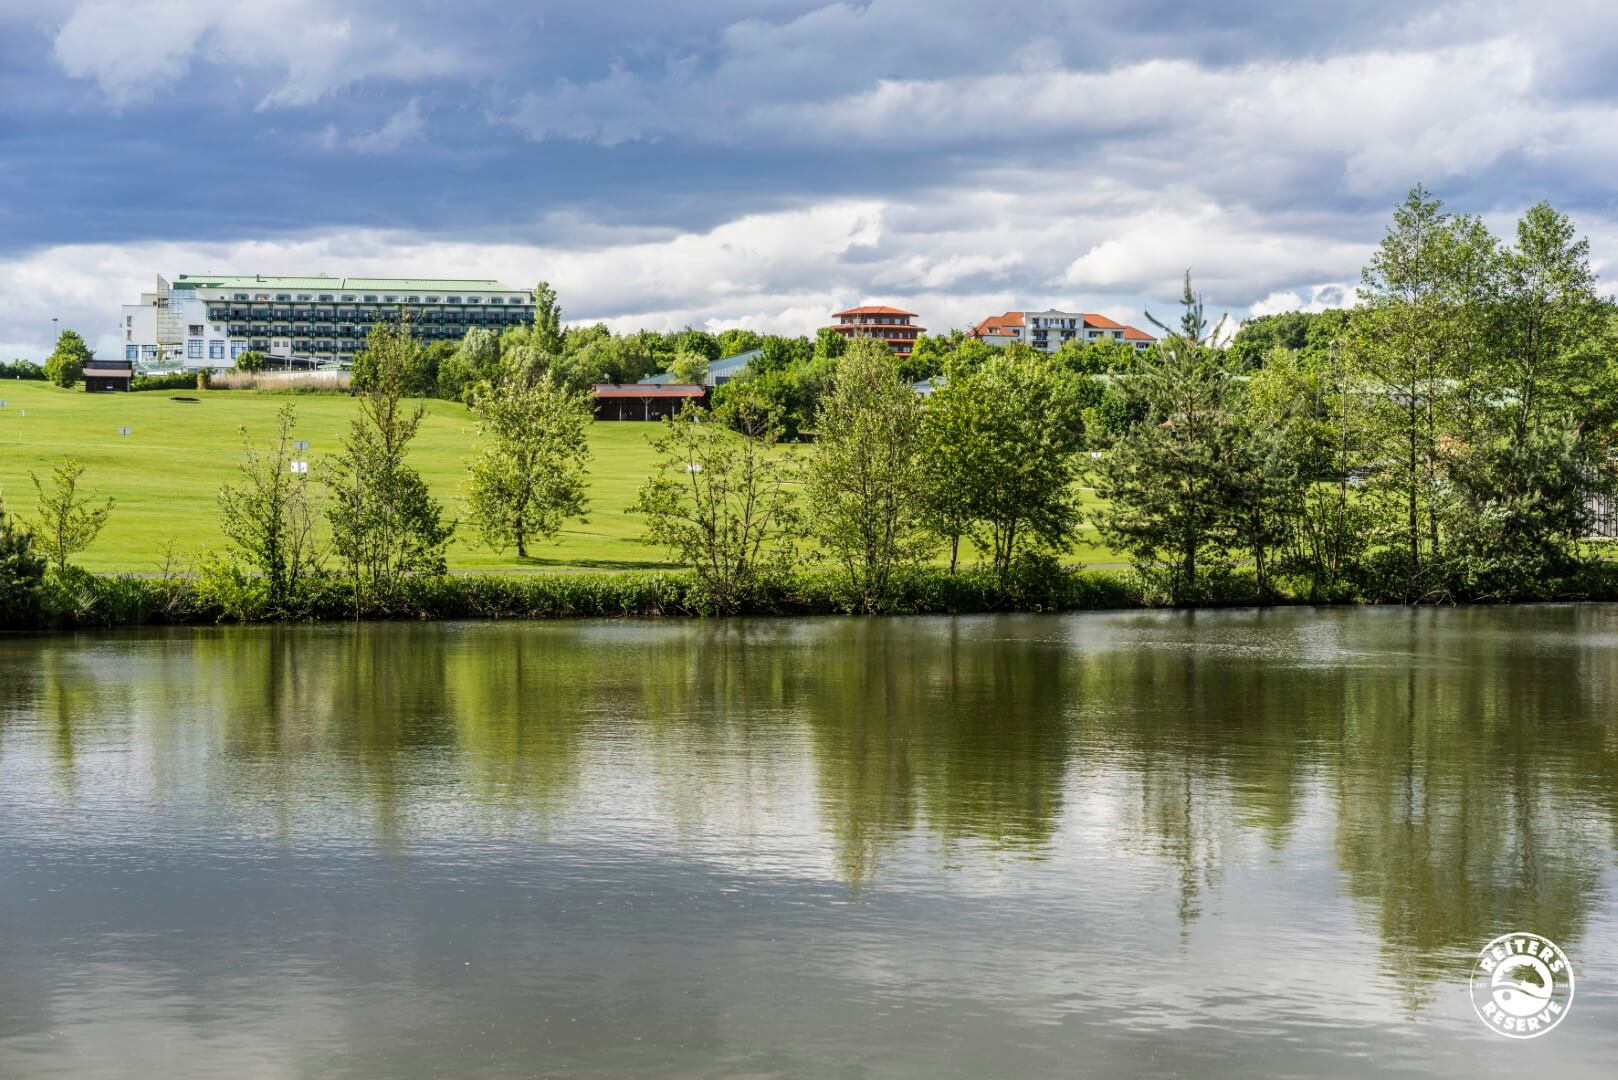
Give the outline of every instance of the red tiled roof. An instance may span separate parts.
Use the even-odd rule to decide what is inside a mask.
[[[899,315],[915,317],[915,313],[888,306],[871,305],[873,306],[860,306],[833,313],[833,317],[863,314]]]
[[[1099,314],[1085,313],[1083,317],[1085,326],[1098,329],[1125,329],[1124,325]]]
[[[1124,340],[1139,341],[1153,341],[1157,340],[1154,336],[1138,329],[1132,326],[1124,326]]]
[[[1009,328],[1024,325],[1023,312],[1019,311],[1011,311],[1000,315],[987,317],[974,327],[972,331],[972,336],[1016,336]]]
[[[689,398],[702,397],[707,388],[701,385],[679,384],[596,384],[592,387],[595,398],[625,398],[644,399],[667,398]]]

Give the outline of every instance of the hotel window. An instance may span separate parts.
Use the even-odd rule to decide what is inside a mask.
[[[143,358],[157,358],[157,348],[154,344],[150,346],[141,346],[141,353]]]
[[[187,346],[187,356],[191,359],[201,359],[203,355],[203,341],[199,338],[188,339]]]
[[[351,303],[355,301],[355,296],[351,294],[342,295],[341,302],[347,303]]]
[[[437,296],[426,296],[426,302],[435,304],[440,302],[440,298]]]
[[[203,326],[199,324],[193,324],[188,327],[189,334],[192,336],[199,336],[203,334]]]
[[[302,302],[306,302],[311,300],[311,294],[298,294],[298,301]]]
[[[291,294],[276,294],[275,300],[279,302],[290,302],[291,298]]]
[[[481,302],[481,297],[467,297],[467,303],[472,304],[477,304]]]
[[[461,302],[461,298],[457,296],[450,296],[446,297],[446,303],[457,304]]]
[[[333,294],[320,294],[318,298],[320,302],[328,303],[333,301]]]
[[[132,316],[126,316],[126,326],[132,326],[133,317]]]
[[[131,344],[126,346],[125,351],[125,359],[131,361],[139,359],[139,352],[140,346]]]
[[[413,304],[418,304],[422,301],[419,296],[407,296],[407,302]]]
[[[365,303],[377,303],[377,295],[367,295],[363,297]]]
[[[230,344],[230,355],[232,359],[238,358],[243,352],[248,351],[247,344],[241,341],[232,341]]]
[[[239,301],[245,301],[249,300],[249,295],[246,293],[236,293],[234,296],[234,300]]]
[[[398,299],[397,295],[384,295],[384,302],[391,303],[395,303]]]
[[[209,359],[225,359],[225,342],[222,340],[210,340],[208,346],[208,355]]]

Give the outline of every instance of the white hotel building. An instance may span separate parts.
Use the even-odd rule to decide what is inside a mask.
[[[300,365],[346,363],[362,348],[371,325],[408,316],[414,336],[427,341],[458,340],[471,328],[503,329],[533,321],[534,294],[491,280],[274,276],[181,275],[171,283],[159,276],[155,293],[142,293],[139,303],[122,306],[119,331],[126,359],[146,366],[229,367],[242,352],[253,350]]]

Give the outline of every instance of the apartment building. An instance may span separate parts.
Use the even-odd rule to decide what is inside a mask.
[[[1099,314],[1050,310],[1042,311],[1009,311],[1001,315],[987,317],[968,333],[991,344],[1004,345],[1016,341],[1047,352],[1055,352],[1066,342],[1076,340],[1081,342],[1118,341],[1144,351],[1157,341],[1155,337],[1135,327],[1120,323]]]
[[[348,278],[325,276],[181,275],[172,282],[158,276],[156,292],[142,294],[139,303],[122,307],[119,330],[126,360],[148,366],[227,367],[243,352],[255,350],[288,362],[305,365],[345,363],[362,348],[371,325],[408,317],[414,336],[426,341],[458,340],[472,327],[499,330],[533,321],[534,294],[486,279]]]
[[[909,356],[918,336],[925,332],[925,328],[914,324],[915,314],[898,308],[878,305],[857,307],[834,313],[834,323],[828,328],[848,338],[869,337],[883,339],[897,355]]]

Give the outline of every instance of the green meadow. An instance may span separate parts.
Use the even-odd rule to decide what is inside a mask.
[[[339,449],[356,407],[346,395],[310,394],[288,395],[243,391],[179,391],[91,394],[38,382],[0,381],[0,487],[9,509],[26,517],[32,515],[35,493],[27,473],[45,474],[69,455],[85,462],[87,489],[113,498],[117,505],[101,537],[74,561],[92,571],[156,572],[169,542],[182,557],[225,548],[216,520],[216,492],[237,477],[242,458],[243,428],[257,444],[269,441],[280,406],[294,403],[298,419],[296,437],[308,439],[310,467]],[[469,528],[459,530],[448,554],[454,571],[628,570],[668,566],[664,554],[640,541],[644,522],[627,510],[656,459],[650,444],[656,424],[603,422],[591,427],[590,510],[587,521],[568,523],[554,543],[536,545],[527,559],[482,548]],[[426,415],[409,458],[455,517],[460,517],[467,466],[475,451],[477,425],[466,407],[449,401],[426,400]],[[1118,557],[1096,546],[1093,528],[1072,556],[1090,563],[1115,563]]]

